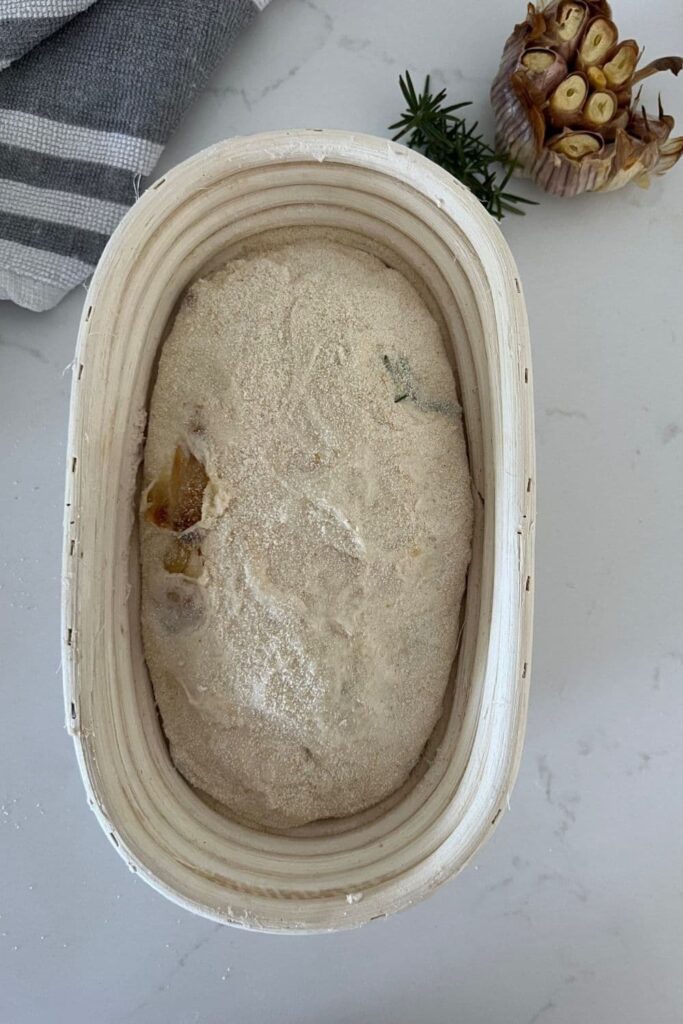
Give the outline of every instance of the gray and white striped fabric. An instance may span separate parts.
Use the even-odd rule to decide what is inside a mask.
[[[269,0],[0,0],[0,297],[35,310],[48,309],[91,274],[110,233],[135,199],[140,180],[150,174],[168,137],[193,98],[238,33]]]

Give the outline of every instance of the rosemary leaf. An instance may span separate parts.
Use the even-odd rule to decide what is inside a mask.
[[[417,92],[408,71],[399,78],[400,89],[407,106],[400,119],[389,127],[395,141],[403,138],[409,147],[418,151],[441,166],[472,191],[489,213],[500,220],[506,212],[523,214],[516,204],[536,205],[534,201],[507,191],[507,186],[516,164],[509,156],[485,143],[481,134],[475,134],[479,123],[475,121],[469,128],[463,118],[453,113],[472,104],[468,101],[445,105],[446,93],[445,88],[434,95],[430,91],[430,80],[428,75],[421,93]]]

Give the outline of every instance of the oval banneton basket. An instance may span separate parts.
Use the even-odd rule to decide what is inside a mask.
[[[489,836],[506,805],[520,758],[528,694],[533,591],[534,465],[531,374],[526,313],[516,268],[498,227],[469,192],[425,158],[387,140],[342,132],[290,131],[230,140],[200,153],[158,180],[133,207],[109,242],[92,281],[81,322],[72,389],[67,482],[63,594],[63,656],[66,711],[89,801],[109,839],[133,870],[178,904],[215,920],[268,931],[327,931],[355,926],[411,905],[461,869]],[[164,740],[143,655],[139,622],[139,577],[136,514],[145,417],[159,346],[186,285],[244,240],[268,229],[299,226],[344,229],[391,254],[391,262],[420,280],[424,296],[442,320],[459,381],[475,496],[475,536],[462,619],[460,648],[442,721],[410,781],[392,798],[356,817],[273,834],[236,824],[203,801],[174,769]]]

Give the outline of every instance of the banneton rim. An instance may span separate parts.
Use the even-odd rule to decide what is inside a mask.
[[[531,372],[526,312],[515,264],[496,224],[469,192],[423,157],[387,140],[352,133],[296,130],[235,139],[212,147],[180,165],[153,185],[122,221],[102,256],[86,299],[74,365],[68,453],[63,586],[63,657],[66,712],[89,802],[113,845],[134,871],[179,905],[217,921],[273,932],[317,932],[352,927],[399,910],[424,897],[461,869],[489,836],[507,804],[521,754],[530,673],[535,485]],[[137,527],[141,445],[158,350],[182,292],[192,280],[225,261],[233,247],[263,231],[302,224],[347,232],[419,283],[421,293],[443,328],[458,376],[475,498],[473,555],[461,620],[452,626],[462,636],[443,717],[408,783],[384,802],[351,818],[318,822],[280,833],[261,831],[232,822],[196,794],[173,767],[159,722],[141,647]]]

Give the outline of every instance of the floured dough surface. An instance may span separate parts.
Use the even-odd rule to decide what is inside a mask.
[[[255,249],[189,288],[162,351],[149,417],[141,517],[143,636],[146,656],[172,759],[188,781],[248,822],[276,828],[358,811],[382,799],[405,781],[439,717],[457,643],[459,612],[470,554],[472,507],[466,449],[454,380],[437,324],[409,281],[375,257],[329,237],[307,238]]]

